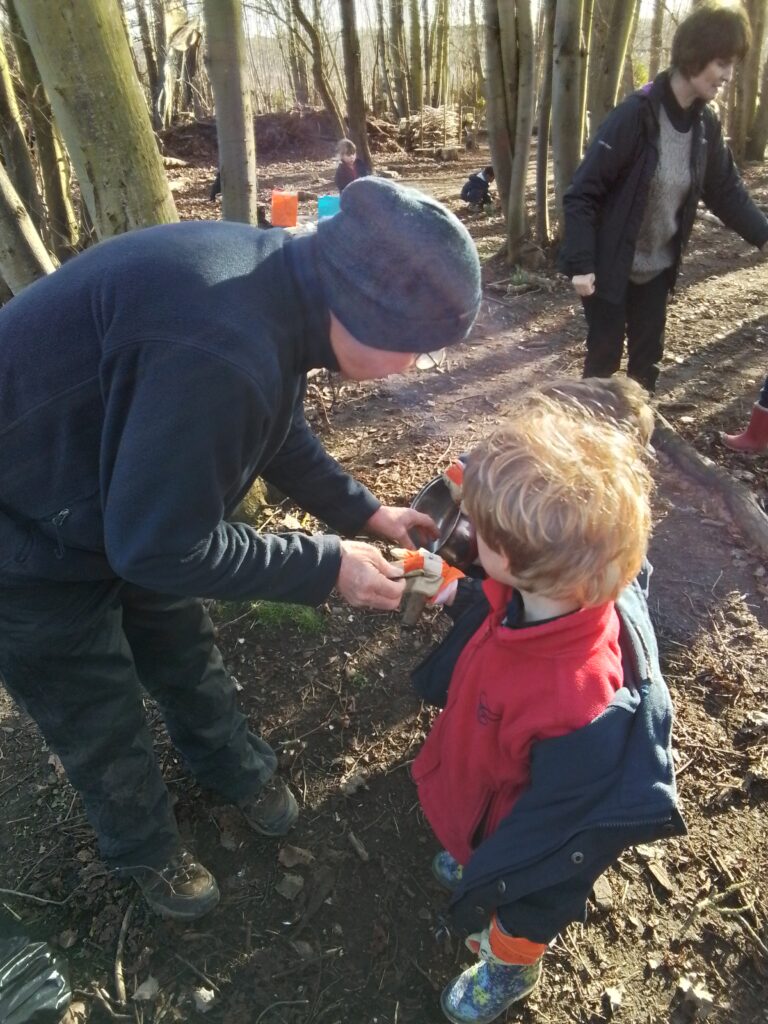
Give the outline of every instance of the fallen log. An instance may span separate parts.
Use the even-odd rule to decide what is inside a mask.
[[[657,410],[655,427],[652,442],[657,449],[664,452],[680,469],[708,488],[714,489],[723,500],[735,524],[749,542],[755,546],[763,555],[768,556],[768,517],[758,503],[751,491],[711,460],[698,452],[679,435],[668,421]]]

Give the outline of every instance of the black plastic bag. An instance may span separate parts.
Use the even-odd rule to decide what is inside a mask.
[[[10,928],[0,921],[0,1023],[5,1024],[57,1024],[71,1001],[72,995],[66,961],[45,942],[34,941],[19,931],[15,925]]]

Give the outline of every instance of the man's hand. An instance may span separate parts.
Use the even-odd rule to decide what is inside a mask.
[[[336,586],[342,597],[353,607],[365,607],[381,610],[397,610],[405,589],[405,585],[402,579],[402,568],[388,562],[377,549],[367,543],[354,541],[341,541],[342,557]]]
[[[577,294],[581,297],[588,297],[594,294],[595,290],[595,273],[591,273],[583,275],[576,275],[571,278],[571,282]]]
[[[426,604],[430,606],[452,604],[459,580],[466,575],[460,570],[450,565],[439,556],[421,548],[417,551],[395,548],[391,554],[396,560],[393,564],[401,569],[405,580],[405,589],[407,593],[422,594],[426,599]]]
[[[410,534],[410,530],[418,530],[425,540],[438,538],[440,532],[433,520],[428,515],[411,508],[382,505],[366,523],[364,528],[365,532],[372,534],[409,548],[413,546],[413,540]]]

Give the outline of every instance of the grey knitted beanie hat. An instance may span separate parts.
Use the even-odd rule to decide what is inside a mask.
[[[381,178],[365,177],[351,182],[341,194],[340,212],[320,221],[317,228],[320,274],[328,307],[348,331],[359,341],[373,348],[401,352],[425,352],[456,344],[467,336],[477,315],[481,298],[480,266],[475,246],[463,224],[441,204],[425,194]]]

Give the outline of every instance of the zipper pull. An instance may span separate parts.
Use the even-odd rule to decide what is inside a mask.
[[[51,522],[56,529],[56,540],[57,546],[55,554],[57,559],[63,559],[65,552],[64,546],[59,532],[61,527],[71,513],[71,509],[65,508],[52,517]]]

